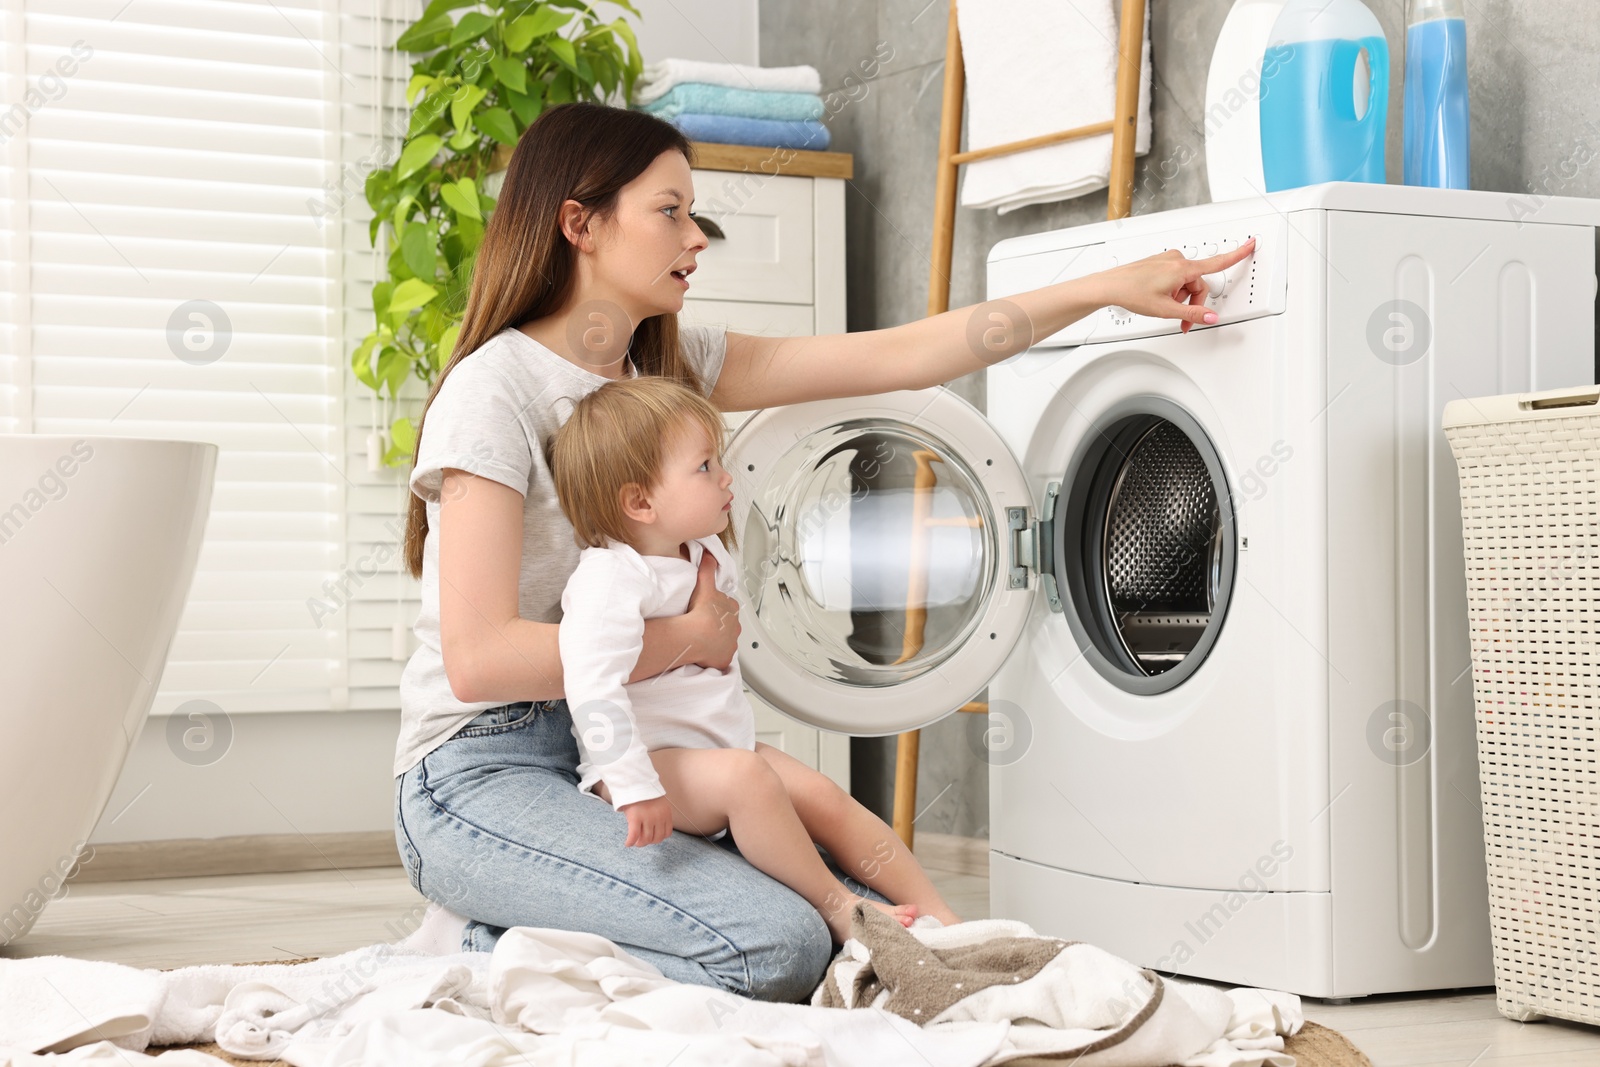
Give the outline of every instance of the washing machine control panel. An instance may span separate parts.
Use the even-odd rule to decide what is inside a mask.
[[[1255,252],[1230,268],[1203,276],[1207,289],[1205,304],[1219,313],[1219,322],[1210,326],[1195,324],[1190,332],[1224,327],[1232,323],[1284,312],[1286,305],[1286,273],[1288,226],[1284,216],[1276,215],[1212,223],[1181,231],[1166,231],[1053,252],[1017,261],[1037,280],[1041,257],[1059,258],[1062,264],[1050,274],[1057,282],[1106,270],[1175,248],[1192,260],[1232,252],[1252,237],[1256,238]],[[1060,347],[1180,333],[1182,320],[1143,316],[1118,306],[1109,305],[1037,343],[1034,347]],[[991,270],[991,294],[995,291],[996,276]]]

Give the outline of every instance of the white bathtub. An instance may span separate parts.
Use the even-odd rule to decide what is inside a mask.
[[[0,814],[0,946],[26,933],[84,850],[151,706],[193,577],[210,507],[218,450],[213,444],[108,437],[0,434]]]

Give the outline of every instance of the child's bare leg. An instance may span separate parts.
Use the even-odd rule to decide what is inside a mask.
[[[821,844],[847,873],[899,904],[915,904],[921,913],[933,915],[947,926],[961,921],[937,890],[916,858],[889,826],[826,776],[773,747],[758,741],[756,749],[783,780],[794,807],[811,838]]]
[[[658,749],[649,754],[672,806],[674,828],[706,836],[727,827],[743,855],[754,866],[793,889],[820,911],[837,941],[849,938],[851,910],[859,897],[848,891],[822,860],[790,800],[783,782],[767,761],[754,752],[737,749]],[[915,915],[908,909],[898,909],[869,902],[909,924]]]

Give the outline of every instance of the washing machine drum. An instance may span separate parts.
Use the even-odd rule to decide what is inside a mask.
[[[1089,659],[1101,673],[1129,692],[1156,692],[1173,687],[1192,674],[1210,650],[1226,612],[1234,571],[1233,518],[1224,476],[1214,448],[1191,415],[1169,402],[1147,398],[1107,417],[1087,439],[1069,474],[1056,557],[1057,583],[1067,591],[1063,608]]]

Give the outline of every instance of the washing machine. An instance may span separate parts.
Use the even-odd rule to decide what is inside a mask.
[[[729,447],[743,570],[741,667],[748,686],[778,710],[814,727],[877,736],[929,725],[987,691],[989,715],[966,715],[974,756],[990,763],[991,914],[1101,947],[1157,971],[1333,998],[1493,984],[1457,485],[1439,419],[1448,400],[1594,382],[1597,201],[1355,183],[1333,183],[1004,240],[989,252],[987,297],[967,329],[981,355],[985,330],[1016,331],[1024,321],[1009,297],[1174,248],[1201,258],[1257,238],[1254,255],[1207,282],[1220,323],[1182,333],[1177,324],[1109,306],[987,368],[987,417],[942,387],[760,411]]]

